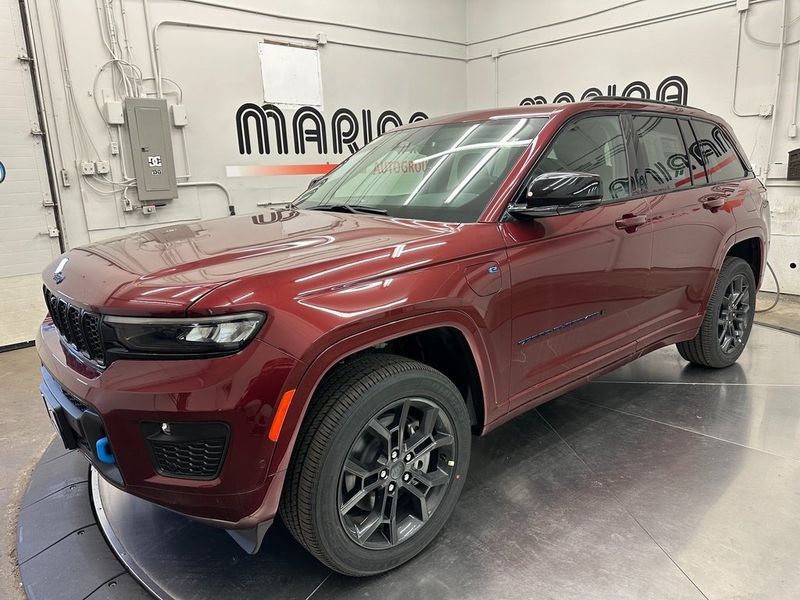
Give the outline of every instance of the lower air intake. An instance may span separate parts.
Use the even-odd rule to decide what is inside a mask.
[[[188,479],[213,479],[218,476],[223,464],[229,439],[229,427],[223,423],[148,423],[141,424],[143,434],[149,450],[155,471],[163,476]]]

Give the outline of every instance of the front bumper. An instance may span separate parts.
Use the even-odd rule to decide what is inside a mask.
[[[186,515],[222,527],[253,527],[255,520],[264,521],[274,517],[280,490],[270,490],[270,483],[282,483],[283,476],[267,476],[274,445],[268,438],[268,431],[278,400],[289,385],[297,360],[257,339],[239,353],[222,358],[160,361],[138,360],[118,360],[103,371],[85,362],[64,345],[56,329],[49,321],[44,321],[37,338],[37,347],[42,365],[42,394],[49,409],[67,430],[61,439],[74,439],[74,444],[110,483],[128,492]],[[164,475],[152,453],[152,424],[171,423],[178,432],[182,425],[224,424],[228,435],[221,466],[211,477],[191,478]],[[112,465],[97,458],[96,441],[107,436],[114,460]]]

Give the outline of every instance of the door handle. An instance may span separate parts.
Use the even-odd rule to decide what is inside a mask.
[[[711,210],[715,212],[724,205],[726,201],[726,197],[722,196],[718,196],[703,201],[702,206],[706,209]]]
[[[615,226],[619,229],[623,229],[627,232],[632,233],[639,227],[646,224],[648,220],[646,215],[627,215],[615,221]]]

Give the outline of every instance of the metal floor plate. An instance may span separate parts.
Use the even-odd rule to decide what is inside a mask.
[[[756,326],[739,364],[727,370],[711,371],[688,366],[672,347],[660,350],[517,419],[474,442],[471,470],[458,507],[442,533],[425,552],[398,570],[371,579],[354,579],[333,574],[299,547],[279,521],[270,530],[258,556],[247,556],[224,532],[204,526],[126,494],[96,479],[93,492],[102,529],[131,573],[163,599],[280,598],[461,598],[800,598],[800,336]]]

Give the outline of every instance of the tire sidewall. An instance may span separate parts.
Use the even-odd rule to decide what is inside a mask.
[[[464,484],[469,464],[470,442],[470,424],[464,401],[453,384],[442,375],[418,369],[389,377],[372,386],[358,398],[333,434],[321,462],[320,475],[315,481],[313,515],[320,545],[325,554],[346,571],[353,571],[356,564],[359,574],[367,575],[381,572],[399,565],[415,556],[431,542],[452,513]],[[338,497],[341,469],[353,443],[368,421],[398,400],[409,397],[423,398],[434,403],[445,411],[453,426],[454,442],[458,457],[455,472],[439,505],[432,516],[415,535],[394,547],[380,550],[363,548],[354,542],[344,530],[339,517]]]

